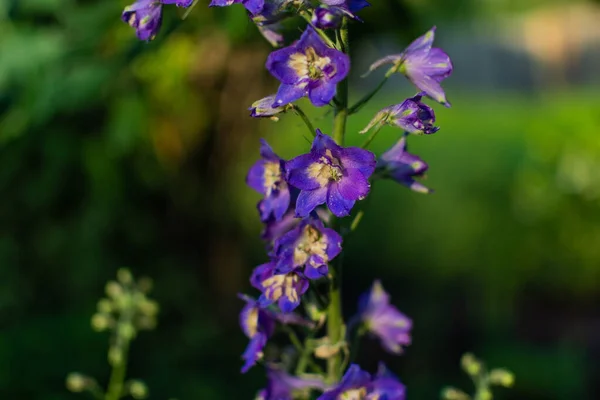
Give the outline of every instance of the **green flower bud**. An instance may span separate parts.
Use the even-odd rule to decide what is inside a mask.
[[[488,389],[486,388],[481,390],[480,390],[477,396],[477,399],[484,400],[492,400],[493,398],[492,392]]]
[[[499,369],[493,369],[490,373],[488,378],[490,383],[494,385],[497,385],[509,388],[514,385],[515,378],[513,373],[507,370],[498,368]]]
[[[113,311],[113,307],[112,302],[108,299],[104,298],[100,300],[99,300],[97,304],[97,309],[99,313],[108,314],[112,312]]]
[[[135,329],[133,325],[129,323],[125,323],[127,324],[120,324],[118,328],[118,334],[123,340],[128,341],[134,338],[136,333]]]
[[[134,399],[143,399],[147,398],[148,394],[148,389],[146,385],[142,382],[137,380],[131,380],[129,386],[129,391],[131,395]]]
[[[119,346],[114,345],[109,348],[108,357],[109,364],[113,366],[119,365],[122,363],[123,359],[123,355],[122,350]]]
[[[66,379],[66,386],[69,391],[76,393],[82,392],[87,388],[89,378],[79,373],[70,373]]]
[[[471,376],[475,376],[479,374],[482,369],[482,365],[480,361],[471,353],[467,353],[462,356],[461,361],[461,365],[464,371]]]
[[[125,268],[120,268],[117,272],[117,277],[118,281],[124,285],[130,285],[133,281],[133,277],[129,269]]]
[[[91,325],[94,330],[98,332],[101,332],[106,330],[113,326],[114,321],[110,315],[99,313],[97,313],[92,316],[91,321]]]
[[[159,309],[159,305],[156,301],[147,299],[148,298],[143,298],[138,304],[139,311],[143,314],[147,316],[152,317],[158,314]]]
[[[468,395],[460,390],[452,387],[447,387],[442,390],[441,396],[442,400],[468,400],[470,399],[469,395]]]
[[[122,286],[118,283],[114,281],[110,281],[106,283],[105,291],[106,293],[109,298],[114,299],[112,300],[117,299],[122,296],[123,292],[123,290]]]

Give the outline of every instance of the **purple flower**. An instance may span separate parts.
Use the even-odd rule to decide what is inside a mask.
[[[298,156],[286,163],[287,179],[289,184],[301,190],[296,203],[296,215],[302,217],[306,216],[319,205],[326,203],[333,214],[339,217],[348,216],[357,199],[361,200],[368,194],[370,187],[368,179],[374,171],[376,163],[374,154],[366,150],[355,147],[344,148],[336,144],[332,138],[317,130],[317,135],[313,142],[310,153]]]
[[[426,93],[422,92],[413,97],[405,100],[403,103],[387,107],[379,111],[364,129],[359,133],[365,133],[376,125],[378,129],[385,124],[399,127],[405,131],[412,134],[432,134],[438,131],[439,127],[433,126],[435,119],[435,115],[432,108],[421,102],[421,98]]]
[[[324,390],[328,387],[320,376],[309,377],[307,376],[302,378],[290,375],[280,369],[268,368],[267,371],[267,387],[260,392],[259,399],[262,400],[293,400],[296,393],[301,392],[306,392],[312,389]]]
[[[328,6],[335,12],[343,13],[352,18],[361,21],[356,15],[357,12],[370,5],[371,4],[364,0],[319,0],[324,4]]]
[[[126,6],[122,14],[122,20],[127,23],[132,27],[136,29],[136,34],[139,39],[147,41],[154,39],[160,28],[162,23],[162,5],[160,1],[154,0],[137,0],[133,5]]]
[[[262,239],[268,242],[272,242],[281,236],[289,231],[300,223],[301,219],[295,217],[295,212],[293,207],[286,212],[280,220],[276,220],[274,217],[270,217],[269,219],[265,221],[263,230],[261,234]]]
[[[268,117],[272,119],[276,119],[278,118],[273,116],[286,111],[292,106],[288,105],[279,107],[271,107],[274,103],[275,99],[275,95],[270,95],[266,97],[259,100],[255,101],[249,109],[251,112],[250,117]]]
[[[373,335],[379,338],[384,348],[391,353],[398,354],[402,352],[402,346],[411,344],[410,331],[412,327],[412,321],[398,310],[398,309],[389,303],[389,296],[384,290],[380,282],[378,280],[374,282],[370,292],[362,295],[359,301],[359,316],[367,330]]]
[[[447,100],[443,89],[440,84],[446,78],[452,73],[453,67],[452,63],[449,57],[445,52],[438,48],[432,48],[436,27],[432,27],[428,32],[411,43],[404,52],[400,54],[387,56],[373,63],[369,69],[371,71],[385,64],[394,64],[387,74],[399,71],[405,75],[417,88],[425,93],[434,100],[450,108],[450,104]]]
[[[318,218],[310,216],[302,220],[300,224],[276,240],[274,247],[274,252],[276,259],[276,273],[288,273],[295,270],[302,269],[303,275],[310,279],[320,279],[328,274],[328,262],[337,256],[341,251],[342,238],[335,230],[324,227],[322,222]]]
[[[287,273],[276,273],[276,263],[273,261],[263,264],[255,268],[250,279],[251,283],[255,288],[259,289],[262,293],[258,301],[258,305],[263,308],[268,306],[273,303],[277,302],[279,307],[282,312],[287,313],[291,312],[300,304],[301,298],[308,288],[308,280],[294,271]]]
[[[308,27],[297,42],[288,47],[273,52],[268,56],[266,67],[281,83],[273,106],[281,106],[299,99],[304,96],[308,96],[311,102],[316,106],[325,106],[335,97],[336,84],[344,79],[348,74],[350,65],[349,57],[344,53],[327,46],[313,28]]]
[[[262,159],[255,163],[250,169],[246,179],[247,184],[255,190],[264,195],[264,198],[258,203],[258,207],[262,221],[267,220],[272,213],[276,220],[280,220],[288,209],[290,202],[290,192],[287,184],[284,178],[284,161],[275,154],[272,149],[264,139],[261,139],[261,147],[260,152]]]
[[[243,331],[250,340],[248,345],[242,356],[245,362],[240,372],[245,373],[261,359],[263,355],[262,351],[268,339],[273,333],[275,326],[275,321],[271,315],[260,307],[256,301],[246,296],[240,295],[239,297],[243,299],[247,303],[242,310],[240,314],[240,324]]]
[[[391,374],[386,371],[384,366],[381,363],[378,373],[373,379],[368,372],[361,370],[359,366],[355,364],[351,364],[340,382],[337,386],[321,395],[316,400],[405,400],[405,387]]]
[[[212,0],[208,7],[224,7],[239,3],[243,4],[248,11],[251,15],[255,15],[259,14],[262,10],[264,6],[264,0]]]
[[[125,8],[122,14],[122,20],[127,23],[132,27],[136,29],[136,34],[140,40],[144,40],[148,41],[154,39],[160,28],[162,23],[162,4],[174,4],[180,7],[188,7],[192,4],[193,0],[137,0],[135,3]]]
[[[340,24],[343,18],[343,14],[338,8],[318,7],[314,10],[311,21],[314,26],[321,29],[333,29],[337,28]]]
[[[428,169],[428,164],[418,157],[407,152],[406,136],[403,136],[393,147],[380,156],[377,167],[382,169],[385,174],[397,182],[410,188],[411,190],[422,193],[430,193],[433,191],[414,179],[416,177],[422,177]]]

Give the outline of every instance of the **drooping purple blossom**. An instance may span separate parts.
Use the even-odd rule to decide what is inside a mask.
[[[349,17],[360,21],[356,14],[358,12],[364,8],[369,6],[371,4],[364,0],[320,0],[321,3],[327,5],[332,12],[340,14],[344,14]]]
[[[389,55],[377,61],[370,66],[369,71],[374,70],[385,64],[393,64],[391,72],[400,72],[406,76],[418,89],[424,92],[432,99],[450,108],[450,103],[447,101],[445,93],[440,83],[452,73],[453,66],[449,56],[445,52],[438,48],[432,48],[435,35],[435,26],[426,33],[411,43],[404,52],[396,55]]]
[[[320,376],[309,376],[299,377],[293,376],[280,369],[269,367],[267,370],[267,387],[260,392],[259,396],[257,396],[257,400],[293,400],[298,393],[307,393],[312,389],[316,389],[322,391],[328,387]]]
[[[264,0],[212,0],[208,7],[224,7],[229,6],[235,4],[243,4],[248,11],[251,15],[256,15],[260,13],[264,6]]]
[[[127,23],[132,27],[136,29],[136,34],[139,39],[147,41],[154,39],[162,24],[162,4],[173,4],[180,7],[188,7],[192,4],[193,0],[137,0],[133,5],[126,6],[122,14],[122,20]]]
[[[313,142],[310,153],[298,156],[286,163],[287,179],[289,184],[301,190],[296,203],[296,215],[302,217],[306,216],[319,205],[326,203],[333,214],[339,217],[348,216],[357,200],[361,200],[368,194],[370,187],[368,179],[374,171],[376,163],[374,154],[366,150],[355,147],[342,147],[336,144],[332,138],[317,130],[317,134]]]
[[[148,41],[154,39],[162,24],[162,5],[160,1],[154,0],[137,0],[133,5],[126,6],[122,14],[122,20],[135,29],[137,37],[141,40]]]
[[[264,195],[264,198],[258,203],[258,207],[262,221],[267,220],[271,214],[276,220],[280,220],[288,209],[290,202],[290,191],[285,180],[284,161],[275,154],[272,149],[264,139],[261,139],[261,145],[260,152],[262,159],[256,162],[250,169],[246,179],[247,184],[255,190]]]
[[[407,99],[400,104],[389,106],[379,111],[369,123],[360,133],[365,133],[372,128],[376,126],[378,128],[385,124],[399,127],[406,132],[413,134],[432,134],[438,131],[439,127],[434,126],[435,120],[435,115],[433,109],[420,101],[425,93],[421,92],[413,97]]]
[[[338,385],[322,394],[317,400],[376,400],[380,399],[391,400],[405,400],[405,389],[404,385],[381,365],[376,376],[372,377],[368,372],[364,371],[356,364],[351,364]]]
[[[414,178],[423,176],[428,169],[428,164],[416,155],[408,153],[407,148],[407,139],[404,135],[393,147],[381,155],[377,162],[377,167],[383,171],[385,175],[399,183],[410,188],[412,190],[421,193],[431,193],[432,191]]]
[[[306,95],[314,105],[319,107],[327,105],[335,96],[336,85],[346,77],[349,71],[350,63],[349,57],[342,52],[327,46],[313,28],[309,26],[302,35],[300,39],[292,45],[273,52],[268,56],[266,67],[281,83],[273,106],[281,106],[297,100]]]
[[[323,7],[317,7],[314,11],[311,20],[312,24],[318,28],[323,29],[334,29],[338,27],[341,23],[343,17],[343,13],[339,9],[335,8]]]
[[[267,342],[268,337],[272,335],[275,328],[275,320],[268,312],[260,307],[258,303],[249,297],[241,295],[239,297],[244,300],[246,304],[240,313],[240,325],[243,331],[250,340],[241,358],[246,361],[241,369],[241,373],[245,373],[261,359],[263,354],[262,351]]]
[[[260,12],[251,16],[252,20],[258,27],[259,31],[268,42],[274,47],[281,47],[284,43],[284,37],[282,33],[283,28],[280,21],[291,15],[285,11],[289,3],[289,0],[265,0],[262,8]]]
[[[277,239],[274,245],[274,254],[276,258],[276,273],[287,273],[297,270],[301,271],[303,275],[309,279],[319,279],[328,275],[328,262],[337,256],[341,251],[342,238],[335,230],[324,227],[322,222],[316,216],[310,216],[302,220],[299,225]]]
[[[278,107],[272,107],[274,103],[275,95],[270,95],[258,100],[253,103],[249,109],[251,112],[250,116],[264,118],[262,117],[272,118],[276,115],[284,112],[290,107],[289,105]]]
[[[288,313],[294,310],[300,303],[302,295],[307,291],[309,284],[308,280],[303,276],[295,271],[291,271],[287,273],[276,273],[276,264],[273,260],[255,268],[250,279],[252,285],[263,293],[258,300],[259,307],[266,307],[273,303],[277,303],[282,312]]]
[[[412,321],[398,310],[395,306],[391,305],[389,301],[389,296],[382,287],[381,283],[377,280],[373,284],[370,292],[363,294],[359,301],[359,317],[368,332],[380,339],[383,347],[391,353],[398,354],[402,352],[402,346],[409,345],[411,342],[410,332],[412,327]]]

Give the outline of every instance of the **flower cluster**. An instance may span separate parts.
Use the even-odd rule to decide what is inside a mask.
[[[278,90],[253,103],[249,108],[251,117],[264,117],[277,120],[280,114],[290,111],[300,116],[314,138],[309,151],[287,160],[281,157],[261,138],[260,159],[251,166],[246,178],[246,184],[261,195],[256,208],[263,225],[262,237],[265,242],[266,262],[256,267],[250,276],[250,283],[259,293],[256,298],[240,295],[246,303],[240,315],[240,324],[250,342],[243,354],[243,372],[260,362],[266,363],[268,385],[256,397],[263,400],[284,400],[307,396],[311,390],[321,391],[320,400],[355,399],[405,400],[405,386],[382,365],[374,376],[353,363],[346,369],[341,361],[352,339],[367,334],[378,339],[385,351],[400,355],[411,340],[412,321],[390,303],[390,298],[378,280],[360,299],[357,314],[344,326],[342,317],[337,266],[347,233],[355,229],[374,181],[381,179],[391,179],[417,192],[431,193],[420,181],[429,167],[423,160],[407,151],[407,137],[434,134],[438,129],[433,108],[421,101],[426,97],[450,108],[441,82],[451,74],[453,67],[447,53],[433,46],[435,27],[414,41],[401,53],[384,57],[371,65],[369,72],[391,63],[383,82],[397,73],[404,75],[418,90],[415,95],[379,111],[360,133],[371,132],[363,147],[344,146],[346,118],[357,111],[374,96],[383,83],[351,107],[348,103],[348,76],[351,66],[348,50],[348,27],[351,22],[360,21],[359,12],[370,4],[363,0],[212,0],[210,6],[220,7],[240,3],[246,8],[249,18],[276,49],[266,59],[266,68],[279,82]],[[167,3],[189,8],[193,0],[139,0],[124,10],[123,20],[135,28],[141,40],[153,39],[160,26],[162,5]],[[279,327],[288,333],[296,348],[294,376],[289,357],[273,360],[264,356],[266,347]],[[316,128],[295,102],[305,97],[314,107],[332,107],[335,115],[331,136]],[[366,148],[385,126],[401,128],[396,143],[378,157]],[[283,19],[300,16],[309,23],[298,40],[286,45],[281,29]],[[308,365],[315,372],[321,371],[323,359],[327,360],[327,377],[307,374]],[[308,336],[301,344],[296,333],[301,330]],[[329,293],[322,294],[323,283],[329,285]],[[345,225],[344,218],[350,216],[351,223]],[[301,303],[307,316],[303,318]]]

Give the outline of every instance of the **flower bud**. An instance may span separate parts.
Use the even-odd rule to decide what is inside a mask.
[[[118,281],[124,285],[130,285],[133,281],[133,277],[129,269],[125,268],[120,268],[117,272],[117,277]]]
[[[465,353],[461,359],[461,365],[464,371],[471,376],[476,376],[481,372],[482,368],[481,362],[471,353]]]
[[[109,364],[113,366],[119,365],[122,363],[123,359],[123,355],[122,350],[119,346],[114,345],[109,348],[108,357]]]
[[[118,283],[114,281],[110,281],[106,283],[105,291],[108,297],[112,299],[116,299],[120,297],[123,293],[123,289],[121,285]]]
[[[82,392],[86,389],[88,378],[82,374],[76,373],[70,373],[66,379],[66,386],[69,391],[76,393]]]
[[[142,298],[138,303],[138,307],[140,312],[146,316],[151,317],[155,316],[158,312],[159,310],[159,306],[157,302],[156,301],[147,299],[148,298]]]
[[[492,392],[487,388],[483,388],[485,389],[482,389],[477,393],[476,398],[479,400],[492,400],[493,398]]]
[[[129,392],[134,399],[143,399],[147,398],[148,394],[148,389],[146,385],[142,382],[137,380],[132,380],[129,384]]]
[[[113,310],[112,302],[108,299],[104,298],[100,300],[99,300],[97,304],[97,311],[100,313],[104,314],[108,314],[112,312]]]
[[[275,95],[271,95],[254,102],[249,109],[251,112],[250,117],[270,117],[277,122],[277,118],[272,116],[286,111],[292,106],[288,105],[277,107],[273,107],[275,100]]]
[[[341,347],[341,343],[335,344],[331,344],[330,339],[326,337],[317,341],[318,345],[316,346],[314,351],[315,357],[323,359],[327,359],[339,353]]]
[[[498,368],[500,369],[493,369],[490,373],[488,377],[490,384],[497,385],[509,388],[513,386],[515,378],[513,373],[507,370]]]
[[[128,341],[134,338],[134,337],[136,333],[135,329],[133,325],[129,323],[125,323],[127,324],[120,324],[118,328],[118,335],[124,340]]]
[[[91,321],[91,325],[94,330],[98,332],[102,332],[102,331],[106,330],[112,326],[114,321],[111,316],[106,314],[101,313],[97,313],[92,316]]]
[[[441,396],[442,400],[469,400],[470,398],[468,395],[460,390],[459,390],[455,388],[450,387],[443,389]]]
[[[336,29],[340,25],[342,18],[342,14],[331,9],[323,7],[317,7],[314,12],[311,20],[312,24],[321,29]]]

